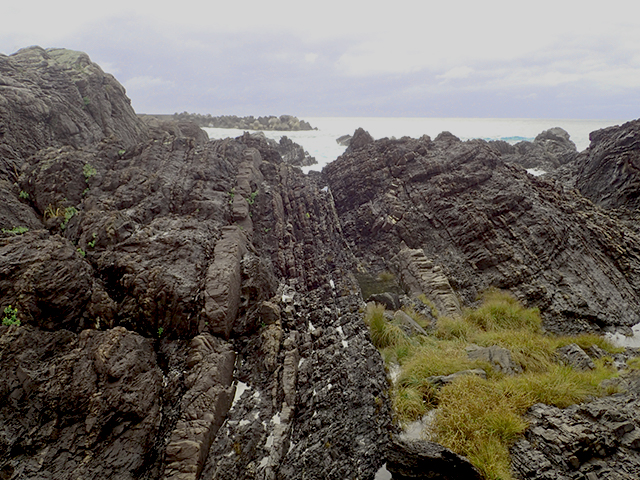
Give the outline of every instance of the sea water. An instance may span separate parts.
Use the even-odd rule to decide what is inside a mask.
[[[278,131],[264,131],[266,137],[279,141],[282,136],[286,136],[298,143],[312,156],[316,158],[318,164],[303,168],[306,174],[309,170],[319,170],[342,154],[346,147],[340,145],[335,141],[340,136],[353,134],[356,129],[361,127],[367,131],[376,139],[387,137],[400,138],[404,136],[418,138],[426,134],[433,138],[443,131],[448,131],[463,140],[478,138],[488,140],[504,140],[510,143],[521,141],[532,141],[539,133],[554,127],[560,127],[567,131],[580,152],[589,146],[589,134],[593,131],[610,126],[623,124],[625,120],[536,119],[448,118],[407,118],[385,117],[304,117],[317,130],[284,132]],[[205,128],[210,138],[215,139],[241,136],[245,131],[236,129]]]

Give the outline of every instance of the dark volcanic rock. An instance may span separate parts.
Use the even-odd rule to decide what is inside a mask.
[[[571,141],[568,132],[558,127],[556,127],[545,131],[536,136],[533,142],[529,142],[523,141],[518,143],[510,149],[497,142],[490,142],[491,146],[502,154],[502,160],[508,163],[515,163],[529,169],[535,169],[547,172],[552,172],[561,166],[571,162],[578,156],[578,154],[575,144]]]
[[[482,477],[476,468],[466,459],[438,444],[427,441],[408,441],[394,438],[387,455],[387,470],[391,473],[394,480],[425,480],[429,479],[440,480],[480,480]]]
[[[285,478],[371,478],[382,464],[391,424],[388,384],[380,355],[372,345],[360,311],[362,300],[354,276],[355,260],[345,242],[332,198],[318,174],[308,176],[284,161],[275,145],[251,135],[211,142],[194,123],[137,119],[121,86],[80,53],[33,48],[0,60],[0,189],[12,198],[2,204],[0,244],[0,309],[12,304],[22,325],[0,326],[0,365],[6,374],[0,381],[0,476],[11,478],[134,478],[138,479]],[[249,389],[234,402],[234,389]]]
[[[511,449],[512,465],[516,478],[538,480],[560,479],[565,480],[580,478],[593,479],[603,478],[615,480],[628,480],[640,478],[640,405],[636,391],[595,400],[591,402],[562,409],[541,404],[535,405],[531,410],[527,418],[530,424],[524,439],[518,441]]]
[[[28,47],[10,56],[0,55],[0,146],[23,155],[31,154],[44,147],[68,145],[78,147],[92,143],[113,135],[122,143],[122,148],[127,148],[141,139],[145,131],[144,125],[137,119],[123,88],[111,75],[106,74],[83,53],[60,49],[43,49],[39,47]]]
[[[152,341],[119,327],[105,332],[86,330],[77,335],[65,330],[45,332],[28,327],[0,326],[0,367],[3,373],[0,379],[0,396],[3,400],[0,407],[0,461],[9,478],[51,479],[104,478],[138,479],[145,470],[162,420],[161,406],[162,372],[157,365]]]
[[[443,133],[433,143],[428,139],[380,140],[366,143],[358,149],[352,148],[322,171],[332,192],[347,237],[356,256],[373,271],[395,270],[388,260],[403,248],[421,249],[429,262],[440,269],[453,289],[465,303],[471,303],[482,290],[491,287],[509,289],[528,305],[540,307],[548,328],[558,331],[596,330],[610,326],[629,326],[639,322],[640,300],[640,239],[634,232],[605,214],[579,195],[564,191],[551,182],[529,176],[521,168],[504,164],[485,141],[460,142]]]
[[[640,206],[640,121],[636,120],[620,126],[611,127],[590,133],[591,144],[576,162],[574,169],[575,179],[575,185],[583,195],[604,208],[622,208],[636,212]]]

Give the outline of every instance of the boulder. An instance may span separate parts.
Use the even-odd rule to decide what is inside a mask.
[[[388,450],[386,468],[392,475],[392,479],[405,480],[480,480],[482,477],[478,470],[465,458],[460,456],[440,445],[429,441],[419,440],[404,440],[394,437]]]
[[[469,360],[478,360],[486,362],[490,364],[495,371],[509,375],[513,375],[522,373],[522,367],[512,360],[511,353],[509,350],[495,345],[488,347],[480,347],[474,344],[470,344],[466,349]]]

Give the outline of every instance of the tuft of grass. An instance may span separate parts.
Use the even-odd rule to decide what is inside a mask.
[[[582,335],[575,337],[558,337],[541,332],[541,319],[537,309],[526,309],[507,293],[489,289],[483,296],[483,302],[477,309],[468,311],[460,318],[440,317],[433,335],[409,337],[396,325],[385,320],[383,306],[368,306],[365,316],[374,342],[381,350],[386,362],[398,363],[401,369],[392,393],[395,417],[402,423],[418,419],[430,408],[437,407],[431,434],[434,439],[456,452],[469,458],[486,479],[511,480],[509,446],[527,429],[524,415],[531,406],[539,402],[563,408],[595,396],[615,393],[619,387],[615,381],[604,381],[617,375],[610,357],[595,360],[596,368],[590,371],[579,371],[558,362],[555,353],[557,348],[575,342],[584,350],[594,345],[609,353],[621,351],[603,338],[595,335]],[[513,360],[523,367],[523,374],[511,376],[493,372],[490,366],[481,362],[469,360],[465,349],[471,342],[485,347],[497,345],[509,350]],[[428,381],[429,377],[454,373],[472,368],[483,368],[488,375],[486,380],[476,376],[463,376],[438,390]],[[630,368],[640,368],[640,358],[628,361]]]
[[[443,340],[451,340],[470,341],[478,334],[479,329],[476,325],[472,324],[462,317],[457,317],[453,318],[449,317],[440,317],[438,320],[435,333],[435,336]]]
[[[528,425],[523,418],[523,406],[529,403],[526,395],[517,391],[505,391],[499,383],[495,383],[473,376],[464,376],[439,391],[439,404],[434,425],[436,439],[446,447],[467,457],[480,471],[486,479],[510,479],[510,459],[508,446],[523,433]]]
[[[629,368],[632,369],[636,370],[640,370],[640,357],[636,357],[630,359],[626,362]]]
[[[425,329],[431,325],[431,321],[426,317],[417,312],[413,308],[407,307],[403,307],[402,310],[414,320],[420,326]]]
[[[564,336],[558,338],[558,347],[562,347],[571,343],[575,343],[581,348],[586,351],[590,346],[596,346],[608,353],[614,354],[624,352],[624,348],[617,347],[610,342],[607,338],[594,334],[585,333],[574,337]]]
[[[399,326],[389,322],[385,319],[384,314],[385,309],[383,305],[375,304],[368,304],[365,313],[365,321],[369,326],[373,345],[380,349],[383,349],[392,346],[397,346],[406,345],[409,341],[408,337]]]
[[[382,271],[384,272],[379,273],[377,277],[378,281],[383,282],[391,282],[395,280],[395,276],[393,273],[386,271]]]
[[[535,332],[540,331],[542,321],[537,308],[525,309],[510,293],[492,289],[483,294],[483,302],[479,308],[466,312],[465,319],[469,322],[486,331],[505,329],[518,330],[526,329]]]
[[[432,407],[429,403],[428,399],[423,392],[416,388],[403,386],[399,386],[394,389],[392,398],[393,408],[396,413],[396,417],[401,423],[405,423],[415,421],[419,419]]]
[[[416,298],[426,306],[430,308],[432,316],[437,319],[440,315],[438,310],[434,303],[429,299],[428,300],[427,296],[423,293]]]

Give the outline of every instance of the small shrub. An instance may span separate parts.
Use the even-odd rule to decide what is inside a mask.
[[[75,207],[71,206],[72,207],[66,207],[63,211],[64,219],[60,226],[61,230],[65,230],[68,223],[73,216],[78,213],[78,211]]]
[[[86,257],[86,252],[81,248],[79,247],[78,246],[77,251],[80,255],[80,256],[84,258]]]
[[[157,331],[157,334],[158,338],[161,338],[162,334],[163,336],[164,329],[163,327],[159,327]]]
[[[17,313],[18,313],[17,309],[10,305],[4,308],[4,316],[2,320],[2,325],[8,326],[13,325],[20,326],[20,321],[17,317]]]
[[[24,191],[21,191],[19,194],[19,198],[23,200],[29,200],[30,196],[28,192]]]
[[[84,165],[83,169],[83,173],[87,182],[89,179],[97,174],[97,170],[90,164],[88,163]]]
[[[87,244],[90,248],[94,248],[96,244],[97,237],[97,233],[94,232],[92,236],[93,239],[91,241],[87,242]]]
[[[250,197],[246,199],[246,200],[249,205],[253,205],[255,202],[256,198],[258,194],[258,189],[250,194]]]

